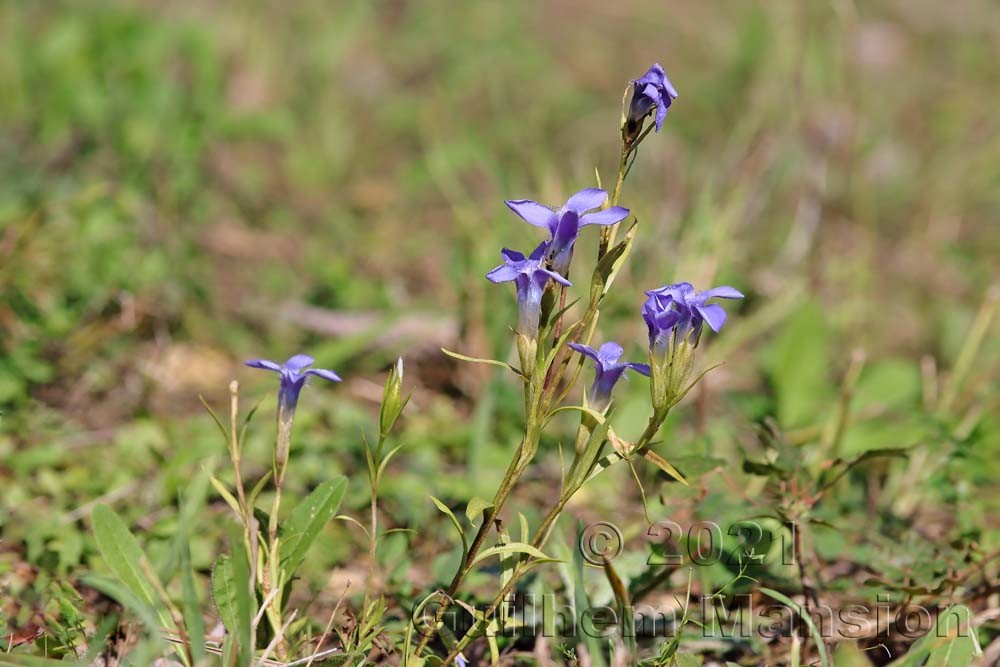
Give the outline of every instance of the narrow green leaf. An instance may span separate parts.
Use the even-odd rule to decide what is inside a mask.
[[[668,475],[688,487],[689,483],[677,469],[657,453],[651,450],[646,450],[643,454],[644,458],[651,462]]]
[[[488,364],[505,368],[519,375],[523,376],[523,372],[507,363],[497,360],[491,359],[477,358],[468,356],[442,348],[441,347],[442,352],[451,357],[460,360],[475,363]]]
[[[305,558],[307,551],[326,524],[336,515],[347,487],[347,479],[342,475],[321,484],[308,495],[299,505],[295,507],[282,527],[281,540],[281,563],[286,575],[289,579]]]
[[[530,538],[530,531],[528,521],[525,515],[519,512],[518,515],[520,528],[521,542],[527,542]]]
[[[240,509],[239,503],[235,496],[226,488],[224,484],[213,475],[211,477],[211,482],[214,487],[227,503],[238,518],[242,518],[242,513]]]
[[[543,368],[547,369],[551,367],[554,362],[557,355],[567,344],[572,336],[574,336],[583,322],[574,322],[566,327],[547,355],[543,364]]]
[[[447,516],[455,528],[462,542],[462,561],[463,563],[468,552],[468,544],[461,524],[457,518],[447,505],[435,497],[430,495],[431,500],[440,511]]]
[[[247,497],[247,502],[248,506],[253,507],[259,495],[263,490],[268,481],[270,480],[273,473],[273,470],[268,470],[258,481],[251,490]]]
[[[625,238],[611,249],[603,256],[595,269],[592,279],[591,292],[591,300],[600,300],[607,294],[617,275],[630,254],[637,228],[637,222],[633,222],[626,233]]]
[[[229,434],[227,429],[203,396],[199,394],[199,400],[203,406],[212,418],[223,436],[224,441],[228,444],[229,440]]]
[[[576,405],[570,405],[558,408],[549,414],[549,418],[562,412],[569,411],[575,411],[583,413],[595,419],[598,424],[603,424],[605,421],[605,416],[602,414],[590,408]]]
[[[521,542],[513,542],[509,544],[496,546],[480,551],[470,565],[474,565],[493,556],[501,556],[513,553],[523,553],[535,558],[540,559],[553,560],[537,549],[529,544]]]
[[[123,520],[107,505],[99,504],[94,508],[91,519],[95,540],[103,558],[119,581],[124,585],[144,603],[156,609],[158,597],[154,587],[150,584],[141,564],[144,555],[139,545]]]
[[[816,645],[820,656],[820,660],[823,667],[830,667],[831,664],[823,636],[817,628],[809,614],[804,612],[801,606],[783,594],[767,587],[761,587],[759,591],[796,611],[800,617],[808,627]]]
[[[185,543],[184,547],[181,553],[181,561],[182,611],[185,625],[191,648],[191,655],[196,666],[205,655],[205,629],[192,568],[189,544]]]
[[[379,463],[377,473],[377,478],[380,479],[384,473],[384,471],[389,462],[393,457],[405,445],[401,444],[388,451]]]

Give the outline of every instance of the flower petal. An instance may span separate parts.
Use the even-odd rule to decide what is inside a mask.
[[[249,360],[245,362],[246,366],[255,368],[275,371],[280,372],[281,370],[281,366],[275,362],[263,359],[256,359],[254,360]]]
[[[721,329],[725,322],[727,317],[725,310],[720,305],[714,304],[696,307],[697,312],[702,316],[712,330],[717,332]]]
[[[548,241],[542,241],[531,253],[529,258],[536,261],[541,260],[547,251],[550,245]]]
[[[591,225],[600,225],[604,226],[618,223],[629,215],[630,210],[622,207],[611,207],[609,209],[585,215],[580,220],[580,226]]]
[[[525,256],[521,252],[507,248],[503,248],[501,251],[501,255],[503,256],[505,260],[512,262],[521,262],[525,260]]]
[[[284,365],[285,369],[296,372],[314,363],[314,358],[305,354],[298,354],[289,358]]]
[[[556,219],[556,215],[554,211],[543,205],[530,200],[505,200],[506,205],[521,218],[530,224],[539,227],[550,228],[554,226]]]
[[[649,365],[644,363],[637,363],[631,362],[626,364],[627,367],[645,376],[649,377],[651,374],[651,370]]]
[[[501,283],[514,280],[520,275],[520,271],[515,267],[508,264],[504,264],[497,267],[488,272],[485,277],[492,282],[497,283]]]
[[[734,288],[729,286],[721,286],[700,292],[698,296],[703,302],[711,298],[738,299],[744,298],[743,294]]]
[[[588,345],[570,342],[568,346],[581,354],[590,358],[597,362],[599,360],[598,351]]]
[[[654,63],[644,75],[634,81],[637,84],[646,84],[661,85],[666,78],[665,71],[659,63]]]
[[[304,375],[314,375],[333,382],[341,382],[342,380],[335,372],[325,369],[311,369],[306,371]]]
[[[556,272],[545,269],[538,269],[539,272],[543,273],[557,282],[567,287],[572,286],[572,283],[567,279],[558,273]]]
[[[617,343],[612,341],[608,341],[601,345],[598,351],[598,356],[603,366],[607,367],[616,364],[624,352],[622,346]]]
[[[579,214],[571,210],[567,210],[560,215],[558,222],[553,232],[552,246],[554,254],[558,254],[562,251],[571,247],[575,242],[579,232],[580,223],[580,218]]]
[[[576,193],[570,197],[562,209],[574,211],[580,215],[587,211],[601,207],[607,199],[607,192],[601,189],[595,188],[587,188]]]
[[[669,298],[676,302],[681,306],[687,306],[691,298],[695,293],[693,285],[687,282],[675,283],[677,284],[666,285],[645,293],[650,296],[657,296],[661,298]]]
[[[664,72],[663,85],[671,99],[675,99],[679,97],[678,93]]]
[[[657,103],[656,107],[655,120],[656,132],[660,131],[667,115],[667,111],[670,105],[670,97],[665,98],[661,97],[661,101]]]

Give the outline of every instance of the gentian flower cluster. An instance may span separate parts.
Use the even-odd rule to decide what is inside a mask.
[[[657,62],[643,76],[633,81],[632,88],[632,98],[623,131],[626,142],[630,144],[640,135],[645,118],[655,109],[655,127],[656,133],[660,131],[672,101],[678,97],[677,92],[671,83],[662,67]]]
[[[597,350],[587,345],[575,343],[569,343],[569,347],[593,360],[595,364],[595,377],[587,398],[589,406],[602,413],[610,404],[612,391],[618,380],[622,378],[626,369],[630,369],[648,377],[650,373],[649,365],[641,363],[619,362],[624,352],[622,346],[614,342],[606,342]]]
[[[628,216],[630,210],[617,206],[602,210],[598,210],[607,201],[607,191],[595,188],[588,188],[578,192],[570,197],[563,206],[555,210],[531,200],[506,200],[506,205],[516,214],[531,225],[548,229],[550,236],[546,258],[550,263],[553,270],[564,276],[568,276],[569,267],[580,228],[590,225],[606,226],[616,224]]]
[[[704,323],[717,333],[726,322],[726,312],[720,305],[706,303],[712,298],[737,299],[743,298],[743,294],[728,285],[697,292],[690,283],[683,282],[658,288],[646,292],[647,298],[642,308],[642,315],[647,325],[652,373],[651,389],[654,407],[658,409],[668,409],[683,396],[687,379],[693,365],[693,352],[699,341]]]

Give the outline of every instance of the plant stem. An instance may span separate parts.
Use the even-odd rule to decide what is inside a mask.
[[[627,171],[627,162],[632,146],[623,141],[620,154],[619,164],[615,187],[609,201],[609,207],[618,205],[621,195]],[[600,241],[598,259],[603,257],[611,246],[613,242],[618,225],[616,224],[601,228]]]
[[[234,470],[236,490],[245,530],[248,529],[249,523],[247,519],[248,511],[241,471],[241,457],[237,431],[238,411],[238,384],[235,380],[230,385],[231,404],[230,417],[230,458]]]
[[[362,609],[363,613],[367,613],[367,609],[371,598],[371,591],[374,585],[376,570],[377,530],[378,524],[377,515],[378,479],[371,479],[370,519],[369,548],[369,564],[366,587]]]
[[[268,566],[262,581],[262,589],[265,599],[275,591],[271,603],[267,609],[267,615],[276,636],[280,636],[285,626],[282,621],[281,576],[278,534],[279,523],[278,519],[282,497],[283,483],[289,459],[291,434],[294,413],[279,405],[277,417],[277,431],[275,451],[273,461],[273,471],[275,492],[268,524]],[[276,648],[276,654],[283,660],[287,652],[287,643],[282,637]]]
[[[536,451],[541,430],[531,423],[539,420],[529,418],[529,426],[519,448],[494,496],[492,507],[484,516],[482,523],[459,569],[443,595],[445,602],[439,607],[431,623],[422,630],[420,639],[415,650],[415,655],[419,656],[427,646],[434,635],[437,627],[450,607],[451,602],[462,582],[471,570],[476,555],[483,545],[489,533],[491,525],[502,509],[508,497]]]
[[[482,618],[456,643],[442,663],[442,667],[451,663],[472,640],[474,631],[489,620],[513,589],[521,577],[526,573],[530,566],[531,562],[521,561],[515,568],[509,580],[488,606]],[[577,485],[569,487],[561,496],[557,503],[544,518],[535,533],[531,543],[533,547],[540,549],[544,547],[562,511],[578,490],[582,487],[584,482]],[[634,453],[642,453],[655,436],[666,417],[668,411],[654,413],[651,417],[646,429],[635,445]],[[582,477],[585,482],[590,475]]]

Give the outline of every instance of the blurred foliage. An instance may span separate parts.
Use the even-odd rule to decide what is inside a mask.
[[[100,628],[101,604],[78,583],[81,573],[104,569],[88,526],[96,502],[115,504],[142,538],[153,563],[168,558],[184,491],[202,465],[217,468],[225,450],[196,396],[221,405],[233,376],[245,384],[245,403],[263,402],[246,444],[254,481],[270,466],[271,385],[238,365],[245,358],[308,351],[349,380],[342,388],[309,390],[302,399],[288,492],[296,498],[338,473],[351,479],[342,511],[356,515],[366,503],[361,433],[378,434],[377,389],[395,356],[406,356],[412,401],[402,420],[405,461],[382,480],[383,512],[394,527],[420,527],[420,534],[396,533],[384,547],[386,585],[402,609],[449,571],[451,528],[426,498],[430,493],[457,507],[495,487],[520,431],[520,395],[510,380],[457,368],[436,352],[443,343],[477,356],[508,356],[512,299],[481,279],[502,246],[528,248],[537,236],[502,206],[505,197],[555,201],[614,172],[620,92],[652,62],[662,62],[680,93],[663,131],[645,144],[623,198],[641,221],[635,251],[601,319],[601,335],[623,341],[631,359],[643,346],[639,290],[680,279],[737,286],[749,296],[702,360],[726,361],[669,421],[660,451],[697,482],[687,489],[645,472],[655,520],[735,522],[775,512],[775,479],[743,473],[742,460],[775,462],[761,426],[797,457],[796,472],[811,483],[828,462],[887,448],[907,448],[907,459],[871,459],[850,470],[811,511],[810,544],[818,563],[865,565],[817,577],[839,596],[872,600],[883,591],[942,607],[963,602],[982,612],[975,564],[1000,547],[1000,500],[995,463],[1000,451],[1000,342],[994,322],[962,364],[1000,258],[1000,143],[994,99],[998,83],[995,7],[986,0],[806,3],[521,1],[498,3],[364,1],[275,3],[21,2],[0,3],[0,586],[11,592],[0,611],[9,628],[45,627],[38,649],[54,656],[81,648]],[[615,566],[634,592],[651,580],[682,593],[686,577],[647,566],[646,518],[627,470],[584,490],[572,513],[642,528]],[[308,614],[320,632],[366,542],[353,526],[339,523],[318,537],[318,555],[302,566],[317,607]],[[190,560],[202,584],[225,536],[225,506],[214,497],[193,519]],[[539,472],[518,495],[528,517],[557,474],[557,446],[572,437],[565,420],[544,443]],[[618,396],[622,436],[641,432],[647,392],[644,381],[634,381]],[[715,591],[733,581],[732,567],[697,567],[695,590]],[[573,573],[582,600],[609,595],[601,572]],[[796,579],[792,568],[754,569],[753,577],[776,588]],[[577,257],[593,254],[593,238],[585,238]],[[766,544],[781,543],[781,527],[774,524]],[[981,638],[998,636],[995,617]]]

